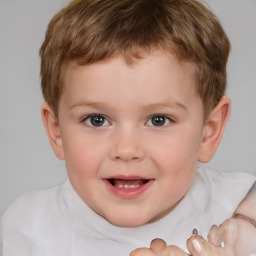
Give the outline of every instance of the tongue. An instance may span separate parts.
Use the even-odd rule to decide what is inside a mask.
[[[137,180],[127,180],[117,179],[113,179],[111,180],[113,185],[137,185],[141,186],[141,185],[145,184],[146,180],[139,179]]]

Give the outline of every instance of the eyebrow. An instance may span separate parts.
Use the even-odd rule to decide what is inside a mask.
[[[85,107],[100,108],[104,108],[108,107],[108,104],[107,104],[103,102],[85,102],[87,101],[80,103],[72,105],[70,108],[71,109],[78,107]]]
[[[187,107],[183,104],[179,102],[175,101],[174,102],[168,103],[155,103],[143,106],[142,109],[148,111],[164,108],[173,108],[171,109],[175,108],[176,109],[187,110]]]
[[[174,101],[170,103],[154,103],[139,107],[143,111],[151,111],[164,108],[178,109],[187,111],[187,107],[183,104],[179,102],[175,101]],[[71,106],[71,109],[78,107],[89,107],[99,109],[113,109],[115,108],[106,103],[102,102],[87,102],[85,101]]]

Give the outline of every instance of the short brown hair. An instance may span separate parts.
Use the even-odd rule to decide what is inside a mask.
[[[122,54],[129,63],[135,58],[142,58],[141,52],[149,53],[156,49],[163,49],[169,51],[182,61],[187,61],[192,63],[195,73],[195,83],[204,107],[206,117],[217,104],[226,91],[226,66],[230,48],[230,43],[221,25],[213,13],[197,0],[74,0],[54,16],[47,29],[45,40],[40,48],[41,64],[41,85],[44,98],[51,105],[57,117],[58,111],[58,106],[63,87],[62,74],[67,64],[71,62],[75,62],[80,65],[85,65],[109,59]]]

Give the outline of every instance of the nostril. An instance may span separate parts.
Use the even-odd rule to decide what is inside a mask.
[[[137,150],[128,150],[130,151],[126,150],[127,151],[121,150],[116,150],[116,151],[112,153],[112,158],[115,160],[126,161],[137,160],[141,160],[139,159],[143,158],[143,154]]]
[[[135,135],[136,131],[133,132],[125,130],[122,134],[115,134],[115,137],[111,138],[113,139],[112,143],[113,142],[112,146],[110,150],[110,155],[113,160],[118,161],[116,160],[122,161],[139,160],[143,158],[144,156],[144,150],[141,143],[141,138]]]

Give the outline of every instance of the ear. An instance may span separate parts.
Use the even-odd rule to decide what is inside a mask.
[[[223,135],[225,127],[230,115],[231,104],[230,100],[227,96],[223,96],[216,107],[215,108],[210,114],[205,125],[204,129],[203,136],[200,148],[198,160],[200,162],[205,163],[210,161],[214,155],[219,145]]]
[[[42,104],[41,111],[42,118],[48,137],[49,141],[53,149],[55,154],[59,159],[64,160],[64,153],[62,145],[62,140],[59,127],[59,123],[54,113],[54,112],[50,106],[47,102],[45,102]]]

